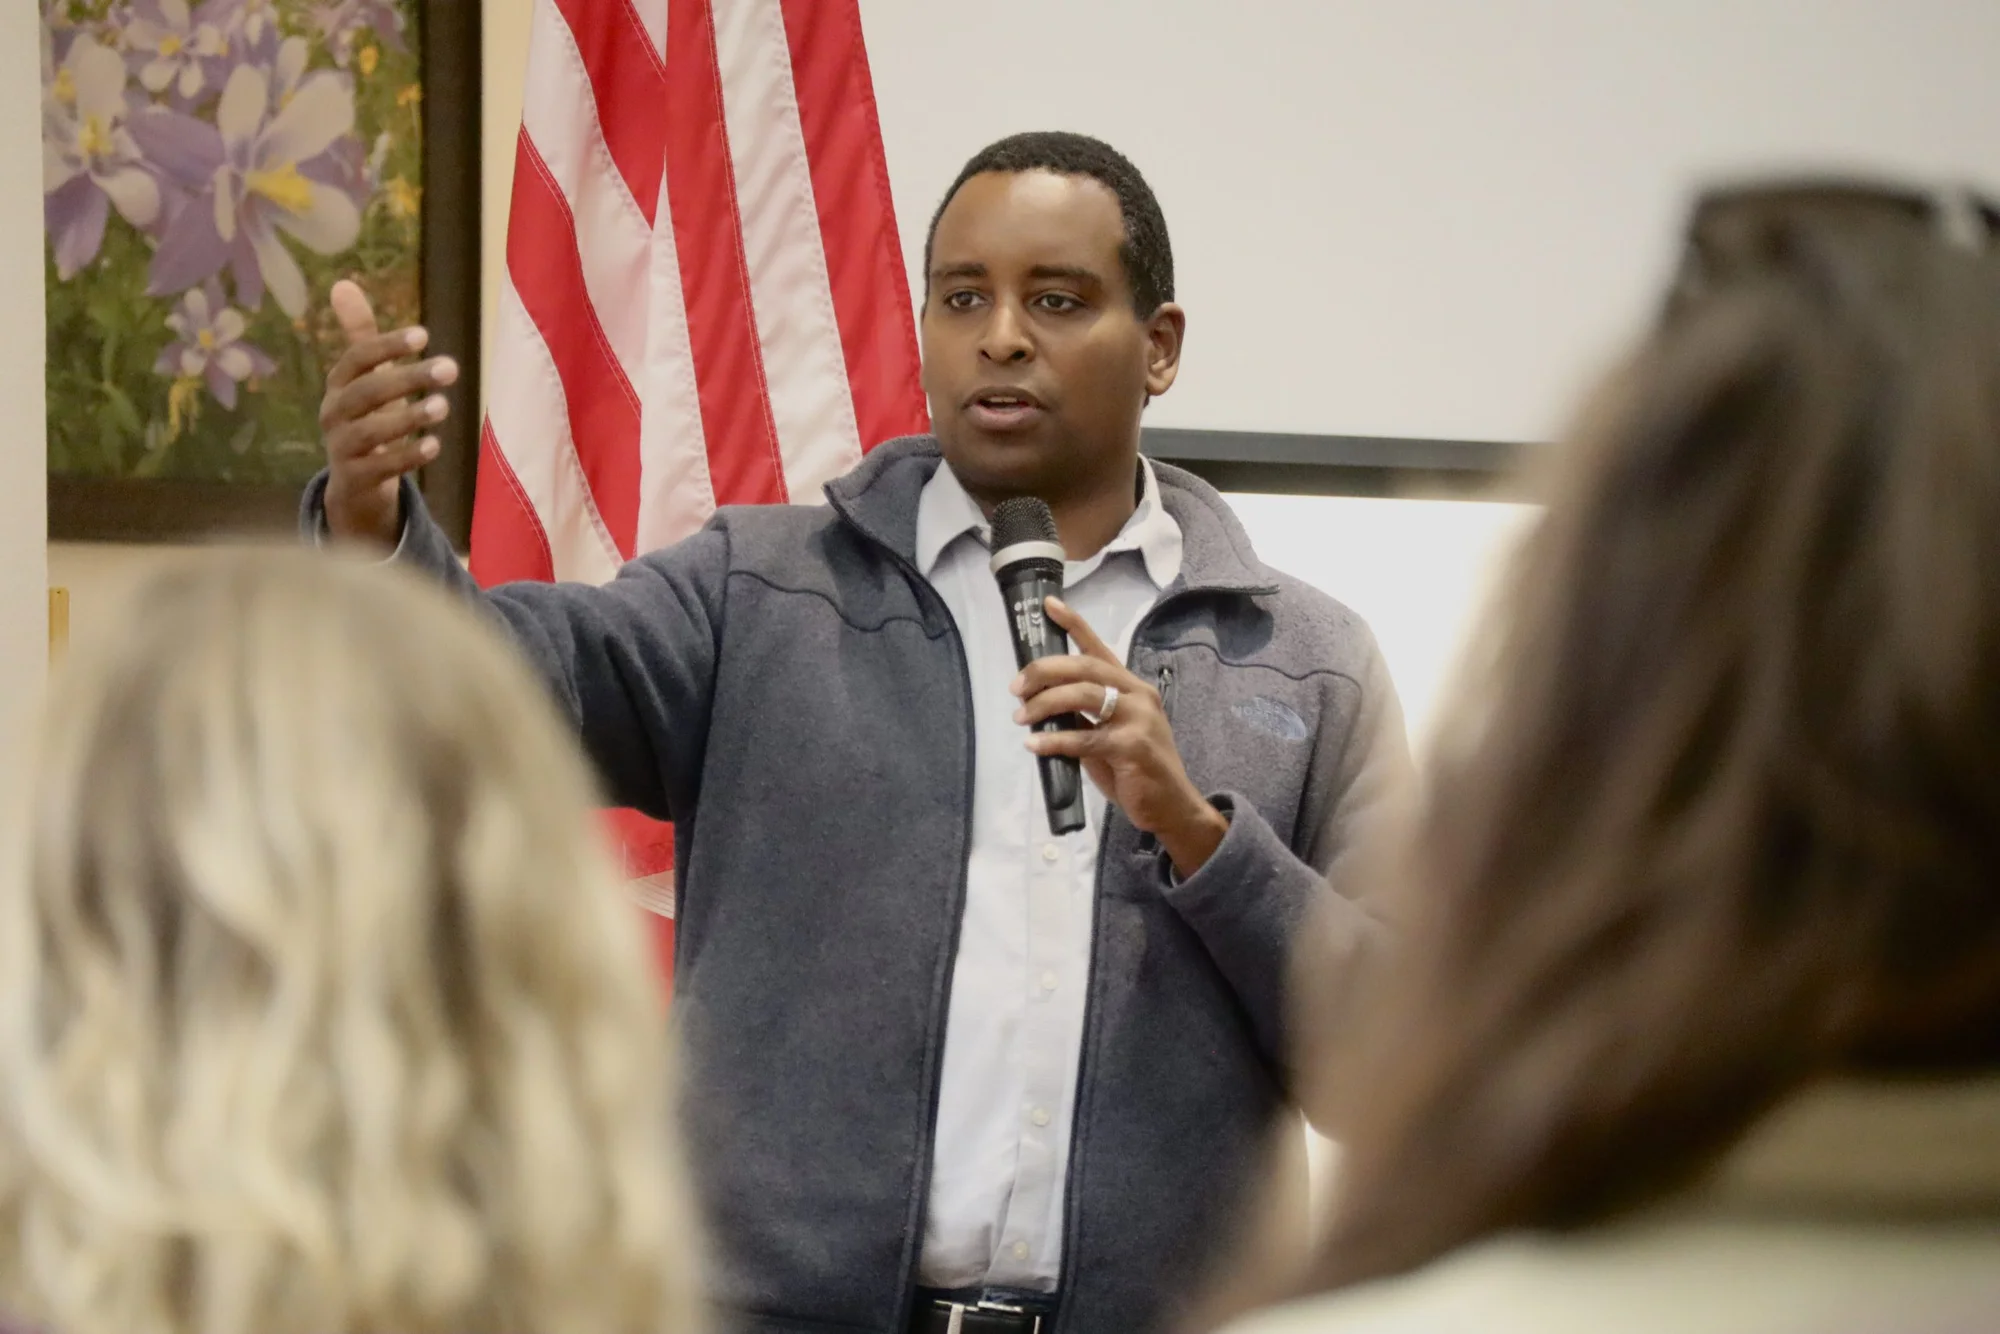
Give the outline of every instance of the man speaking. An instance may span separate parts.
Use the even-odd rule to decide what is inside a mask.
[[[935,436],[887,441],[827,490],[827,506],[726,509],[689,540],[634,560],[607,586],[516,584],[480,593],[405,476],[427,458],[450,362],[409,362],[410,333],[379,334],[356,288],[335,291],[352,346],[328,377],[327,469],[304,497],[310,531],[374,543],[487,604],[547,678],[618,803],[676,823],[676,1016],[684,1043],[688,1151],[712,1232],[711,1294],[728,1326],[745,1331],[1150,1331],[1183,1311],[1242,1217],[1289,1092],[1285,980],[1297,944],[1351,968],[1376,935],[1341,856],[1406,765],[1400,711],[1377,648],[1358,617],[1260,562],[1222,499],[1193,477],[1139,457],[1141,410],[1175,382],[1184,330],[1163,216],[1136,168],[1097,140],[1055,132],[1011,137],[977,154],[945,197],[928,238],[920,344]],[[1030,495],[1052,513],[1063,597],[1045,605],[1074,648],[1021,669],[988,547],[994,507]],[[1036,758],[1073,757],[1086,777],[1082,829],[1056,835]]]

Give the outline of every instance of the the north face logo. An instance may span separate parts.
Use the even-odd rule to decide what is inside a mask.
[[[1295,743],[1305,742],[1309,734],[1307,726],[1298,713],[1284,703],[1267,697],[1258,696],[1233,704],[1233,711],[1252,727],[1284,741]]]

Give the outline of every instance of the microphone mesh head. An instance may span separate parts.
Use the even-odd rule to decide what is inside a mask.
[[[1061,544],[1053,516],[1047,503],[1038,497],[1027,496],[1003,500],[994,510],[991,526],[991,549],[996,552],[1021,543],[1034,542]]]

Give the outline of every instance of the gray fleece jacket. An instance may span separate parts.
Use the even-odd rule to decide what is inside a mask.
[[[608,586],[519,583],[480,593],[407,483],[403,556],[502,620],[574,722],[614,801],[675,821],[678,936],[674,1012],[683,1045],[684,1135],[711,1237],[711,1293],[729,1327],[755,1333],[902,1330],[907,1320],[926,1205],[944,1026],[964,896],[972,800],[974,723],[963,646],[948,610],[913,564],[918,495],[941,459],[934,439],[890,441],[829,488],[827,506],[725,508],[695,537],[630,562]],[[1161,1330],[1187,1307],[1238,1228],[1289,1096],[1285,975],[1309,919],[1316,958],[1350,966],[1378,935],[1375,919],[1342,864],[1355,832],[1407,765],[1399,707],[1377,647],[1361,619],[1318,591],[1262,565],[1222,498],[1188,473],[1156,464],[1164,504],[1183,530],[1183,571],[1135,633],[1129,667],[1160,686],[1188,774],[1231,819],[1226,839],[1198,873],[1179,881],[1159,848],[1113,811],[1101,839],[1089,988],[1063,1238],[1062,1333]],[[317,532],[325,478],[305,494],[303,519]]]

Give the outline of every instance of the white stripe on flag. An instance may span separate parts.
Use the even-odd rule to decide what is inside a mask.
[[[788,495],[796,503],[818,503],[825,484],[849,470],[862,455],[792,77],[791,55],[779,0],[713,0],[725,119],[732,158],[752,299]]]
[[[671,870],[636,878],[627,882],[629,889],[643,908],[661,917],[671,920],[675,915],[675,897],[674,874]]]
[[[652,39],[655,50],[664,62],[668,21],[668,0],[629,0],[641,24]]]
[[[496,310],[495,362],[512,368],[489,385],[488,417],[497,442],[548,537],[556,579],[602,583],[614,576],[621,561],[597,510],[573,446],[565,392],[554,362],[510,279],[503,282]]]
[[[640,445],[642,476],[635,549],[639,554],[679,541],[700,529],[716,508],[700,404],[667,184],[663,177],[651,249],[651,263],[646,300],[651,311],[645,360],[637,384],[642,406]]]
[[[615,357],[630,379],[646,354],[648,313],[645,293],[651,229],[606,147],[592,86],[574,36],[555,4],[539,4],[535,9],[523,119],[524,127],[572,212],[587,294]]]

